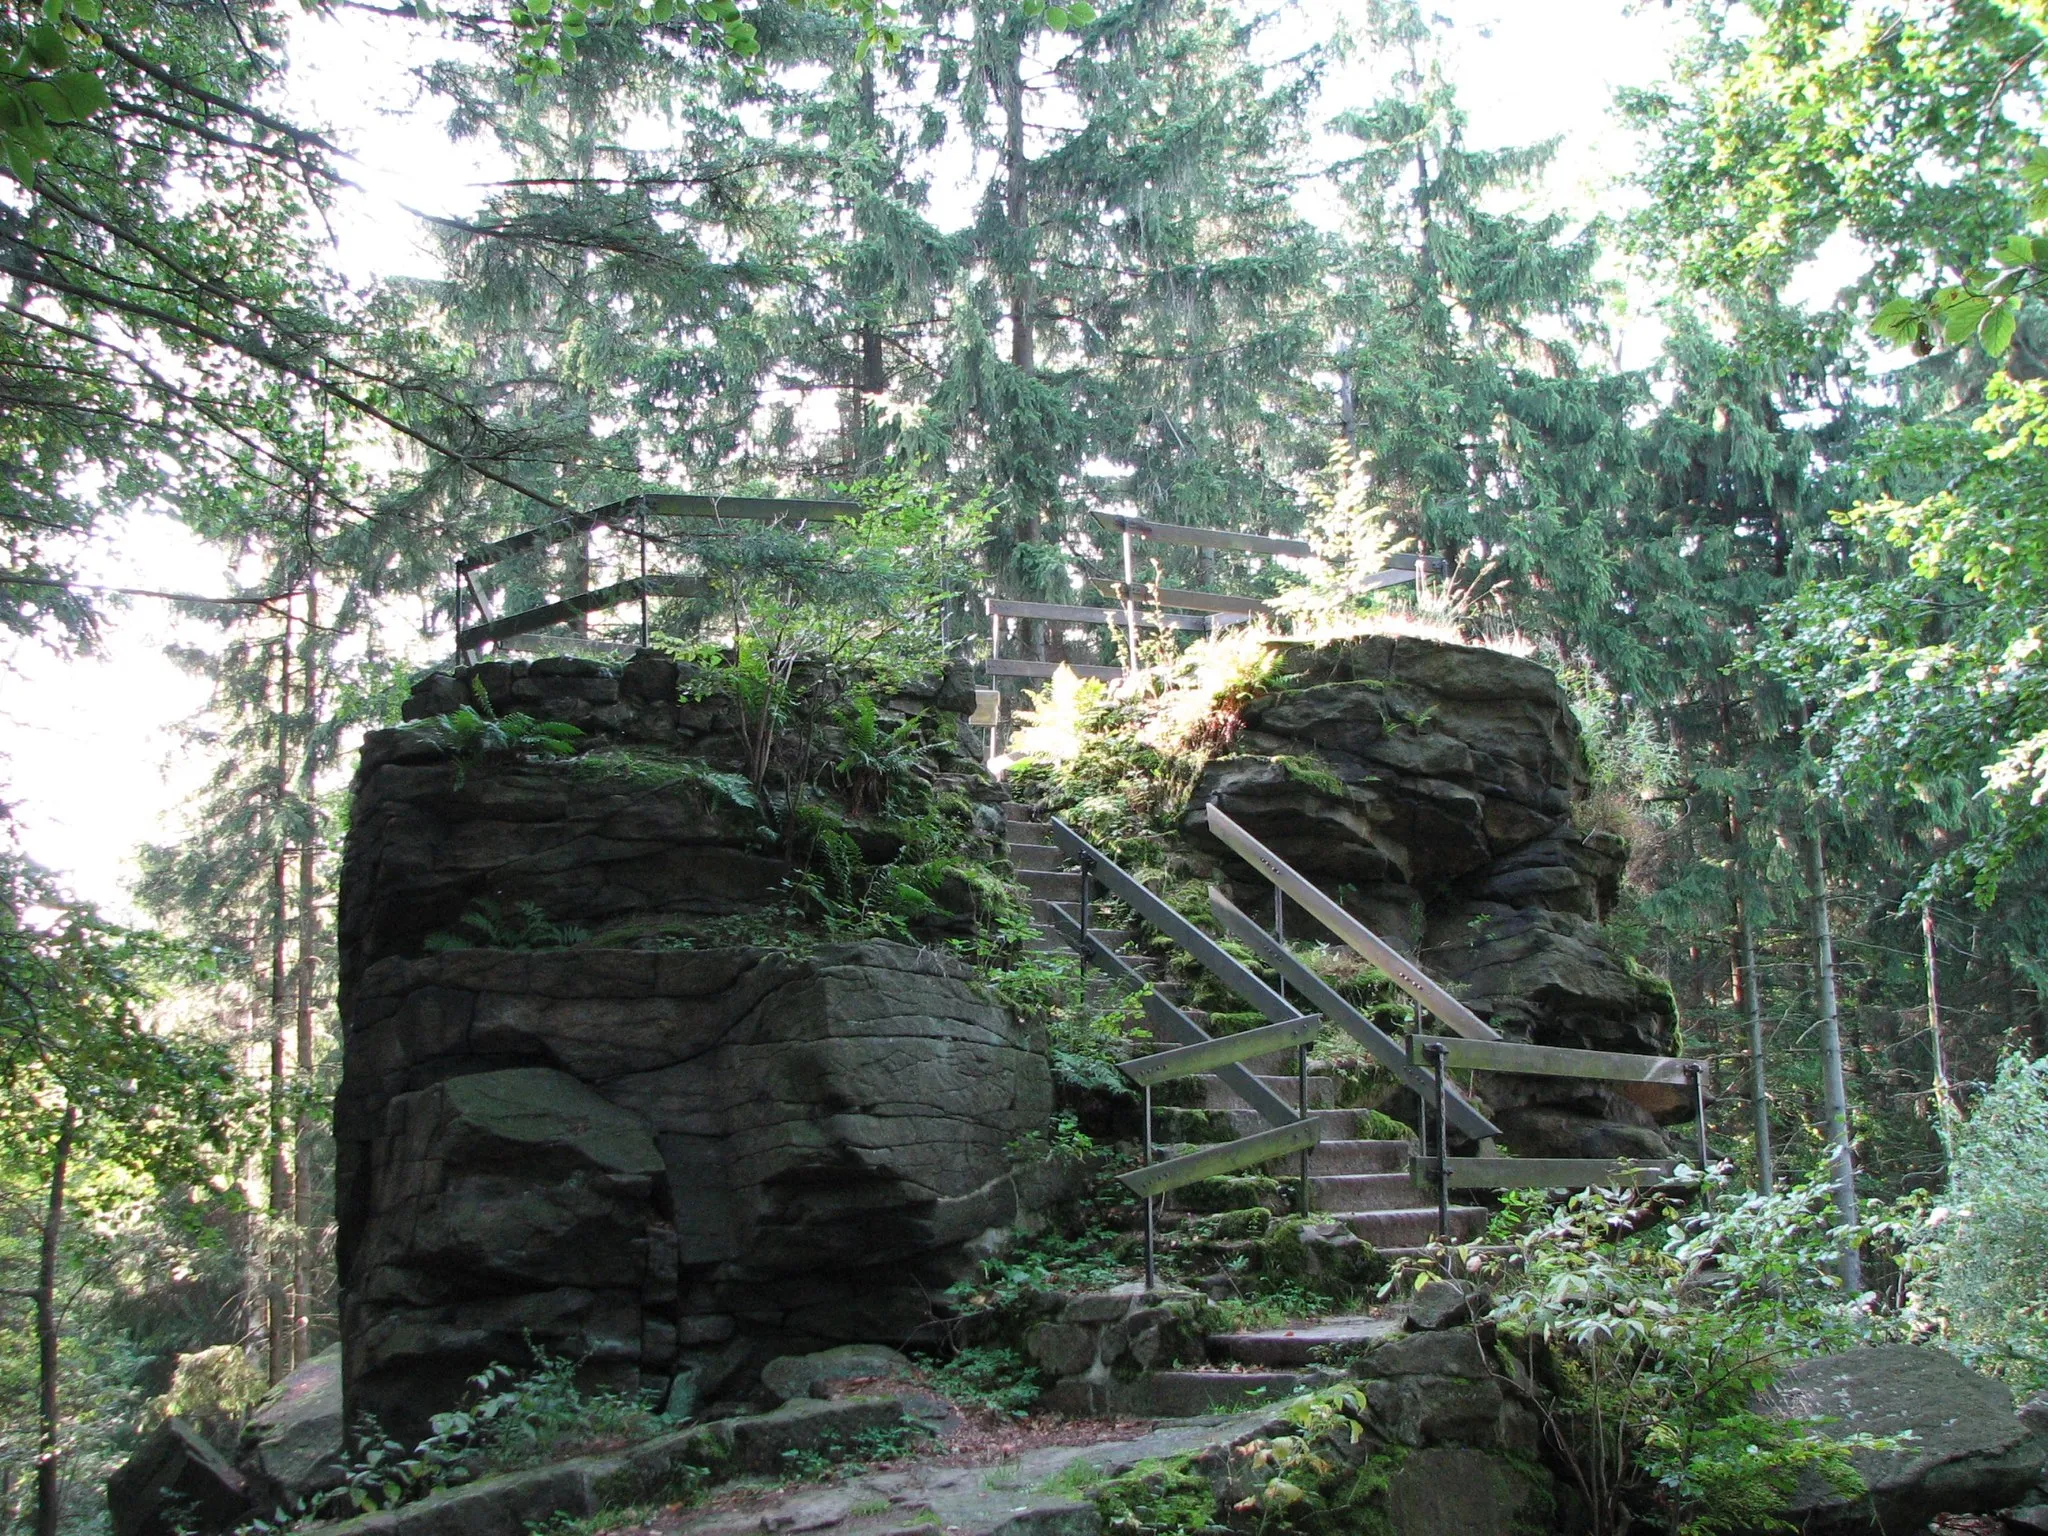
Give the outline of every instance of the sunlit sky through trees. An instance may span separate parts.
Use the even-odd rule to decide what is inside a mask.
[[[180,807],[209,767],[176,739],[175,728],[203,712],[208,691],[164,656],[167,644],[206,644],[209,626],[175,617],[163,601],[137,599],[110,608],[97,658],[74,662],[27,643],[0,652],[8,672],[0,713],[8,723],[5,775],[29,852],[59,872],[77,893],[128,917],[134,847],[173,834]],[[1443,0],[1445,57],[1478,147],[1560,140],[1558,158],[1538,198],[1578,219],[1627,207],[1633,140],[1608,114],[1615,88],[1658,80],[1684,18],[1664,5],[1608,0]],[[370,15],[346,12],[298,19],[291,109],[295,118],[326,123],[354,157],[355,190],[344,193],[332,217],[333,264],[352,284],[434,271],[418,213],[461,216],[483,200],[486,182],[504,171],[491,145],[449,142],[437,102],[422,95],[410,73],[446,45],[430,32]],[[82,581],[194,593],[224,591],[223,557],[166,517],[111,520],[76,562]],[[1653,358],[1660,336],[1650,318],[1628,313],[1626,273],[1616,266],[1612,363],[1640,367]],[[1274,46],[1286,47],[1330,34],[1346,0],[1303,0],[1296,17],[1274,31]],[[1342,111],[1357,92],[1342,68],[1326,82],[1322,116]],[[944,187],[935,189],[941,223],[949,212]],[[966,222],[966,204],[957,196],[954,222]]]

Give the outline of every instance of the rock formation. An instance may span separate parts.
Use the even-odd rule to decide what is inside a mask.
[[[1505,1035],[1541,1044],[1657,1054],[1670,1050],[1676,1013],[1667,988],[1628,965],[1598,926],[1616,898],[1628,848],[1612,831],[1582,829],[1573,814],[1589,793],[1580,732],[1566,695],[1549,669],[1500,652],[1412,637],[1377,636],[1317,646],[1287,642],[1274,688],[1247,704],[1233,748],[1210,762],[1188,803],[1182,829],[1193,844],[1216,858],[1239,903],[1258,911],[1271,891],[1206,831],[1205,809],[1215,803],[1391,942],[1406,950]],[[1690,1118],[1690,1103],[1669,1089],[1638,1090],[1634,1098],[1593,1083],[1488,1075],[1481,1090],[1510,1147],[1526,1156],[1667,1156],[1658,1118]]]
[[[963,964],[904,943],[708,942],[689,921],[782,911],[789,867],[718,774],[737,764],[737,739],[723,705],[679,703],[675,664],[643,655],[618,673],[585,661],[484,666],[422,683],[407,714],[447,713],[482,687],[495,707],[583,724],[599,741],[670,749],[613,759],[458,761],[421,731],[373,732],[362,753],[344,862],[341,924],[344,1073],[335,1113],[344,1378],[350,1416],[370,1411],[408,1443],[485,1363],[527,1361],[527,1343],[580,1360],[590,1383],[711,1398],[775,1356],[852,1341],[902,1341],[930,1316],[931,1299],[967,1271],[986,1236],[1017,1222],[1031,1204],[1009,1149],[1047,1123],[1052,1099],[1044,1045],[991,1000]],[[553,948],[428,946],[482,904],[543,929]],[[933,711],[941,784],[995,798],[970,761],[944,749],[967,699],[951,684],[899,704]],[[468,942],[494,944],[487,922]]]

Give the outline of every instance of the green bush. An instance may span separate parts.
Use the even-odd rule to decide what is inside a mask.
[[[2015,1056],[2004,1061],[1995,1084],[1954,1140],[1948,1203],[1930,1215],[1927,1232],[1931,1241],[1922,1257],[1932,1262],[1933,1296],[1956,1348],[1973,1364],[2005,1377],[2020,1389],[2048,1388],[2048,1268],[2041,1257],[2048,1252],[2048,1058],[2028,1063]]]

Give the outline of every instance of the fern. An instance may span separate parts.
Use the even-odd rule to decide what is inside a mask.
[[[479,707],[464,705],[453,712],[410,723],[402,728],[436,744],[462,765],[496,754],[562,757],[575,755],[576,743],[585,734],[579,727],[563,721],[539,721],[520,711],[496,717],[478,688]],[[466,775],[457,772],[458,788]]]
[[[476,900],[458,920],[455,930],[438,932],[425,939],[424,948],[431,952],[471,949],[535,950],[570,947],[587,941],[590,931],[578,926],[553,922],[536,902],[518,902],[509,913],[493,898]]]

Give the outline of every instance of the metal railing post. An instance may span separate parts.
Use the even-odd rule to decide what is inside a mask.
[[[1157,1196],[1148,1194],[1145,1198],[1144,1227],[1144,1249],[1145,1285],[1147,1292],[1156,1289],[1156,1248],[1155,1203]],[[1152,1088],[1148,1083],[1144,1088],[1144,1163],[1148,1168],[1154,1162],[1153,1101]]]
[[[1285,898],[1284,893],[1276,887],[1274,891],[1274,922],[1273,931],[1276,941],[1285,945],[1284,908]],[[1286,997],[1286,980],[1284,974],[1276,974],[1276,991],[1283,1001]]]
[[[1308,1068],[1309,1046],[1305,1043],[1297,1047],[1297,1077],[1299,1118],[1305,1123],[1309,1118],[1310,1112],[1308,1104]],[[1299,1214],[1306,1218],[1311,1211],[1309,1162],[1312,1153],[1305,1147],[1299,1155]]]
[[[1090,926],[1090,909],[1092,902],[1092,867],[1083,860],[1080,871],[1081,885],[1080,889],[1078,927],[1084,938],[1088,935]]]
[[[1686,1070],[1694,1097],[1697,1159],[1701,1174],[1701,1196],[1703,1204],[1710,1200],[1706,1176],[1710,1156],[1706,1118],[1706,1100],[1703,1068],[1697,1063],[1688,1063]]]
[[[1448,1049],[1441,1043],[1432,1043],[1428,1048],[1433,1068],[1436,1126],[1436,1169],[1440,1239],[1447,1245],[1450,1241],[1449,1207],[1450,1175],[1448,1155],[1447,1116],[1445,1110],[1445,1064]]]

